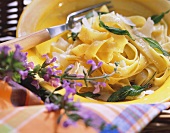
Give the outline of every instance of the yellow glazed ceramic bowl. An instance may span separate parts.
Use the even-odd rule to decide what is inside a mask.
[[[66,21],[66,17],[69,13],[86,7],[97,3],[103,2],[105,0],[33,0],[33,1],[30,5],[26,7],[20,19],[17,29],[17,36],[20,36],[25,35],[44,28],[64,23]],[[133,15],[140,15],[146,17],[150,16],[154,14],[158,14],[167,10],[170,9],[170,3],[166,0],[115,0],[111,0],[113,7],[115,11],[126,16]],[[170,100],[170,76],[165,83],[157,90],[152,94],[144,97],[141,99],[125,102],[114,102],[114,104],[127,103],[127,104],[138,103],[153,103],[164,102]],[[39,45],[40,52],[45,54],[45,53],[49,52],[49,47],[50,43],[54,41],[54,42],[59,38],[57,37],[56,37],[52,39]],[[28,60],[37,63],[42,63],[42,61],[38,56],[36,53],[34,48],[30,50],[28,50],[29,55]],[[97,102],[99,101],[91,100],[77,96],[76,95],[75,99],[79,99],[82,102]],[[168,34],[170,34],[170,13],[164,17],[164,18],[168,25],[169,25]],[[53,88],[46,85],[44,85],[48,88],[54,89]],[[104,102],[99,102],[100,103],[106,103]]]

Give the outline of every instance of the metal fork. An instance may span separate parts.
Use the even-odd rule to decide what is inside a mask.
[[[85,15],[80,16],[79,15],[83,14],[93,9],[100,7],[104,5],[106,5],[110,3],[110,1],[105,2],[101,3],[85,8],[81,10],[76,11],[71,13],[67,16],[67,19],[65,24],[49,28],[46,29],[49,31],[51,38],[52,38],[66,30],[70,30],[70,29],[74,28],[76,22],[79,21],[85,17]],[[78,16],[79,16],[78,18],[78,19],[75,18]]]
[[[104,5],[106,5],[110,3],[110,1],[106,1],[108,2],[105,2],[88,7],[81,10],[76,11],[71,13],[67,16],[67,20],[65,24],[60,25],[47,28],[43,30],[24,36],[8,41],[0,44],[0,47],[5,45],[8,46],[13,50],[15,49],[15,44],[20,44],[23,49],[23,51],[25,51],[31,48],[36,46],[37,45],[50,39],[56,36],[64,31],[72,29],[77,21],[75,21],[75,18],[78,16],[80,21],[85,15],[80,16],[80,15],[85,13],[96,8],[98,8]]]

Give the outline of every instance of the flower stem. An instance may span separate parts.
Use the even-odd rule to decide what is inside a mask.
[[[66,75],[59,76],[55,76],[55,78],[65,79],[70,80],[84,80],[88,81],[100,79],[107,78],[113,75],[114,73],[115,75],[115,71],[110,74],[105,74],[101,76],[93,77],[88,77],[90,78],[85,77],[79,78],[80,77],[75,77],[67,75],[65,76]]]

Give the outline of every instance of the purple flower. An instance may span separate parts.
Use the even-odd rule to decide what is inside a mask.
[[[50,112],[59,110],[59,105],[57,105],[53,103],[48,103],[50,104],[45,104],[45,106],[49,113]]]
[[[98,68],[102,66],[103,64],[103,62],[99,62],[97,66],[98,66]]]
[[[87,64],[91,64],[92,66],[92,71],[96,70],[97,69],[102,66],[103,63],[101,62],[99,62],[97,66],[95,62],[94,61],[94,60],[89,60],[88,59]]]
[[[52,66],[54,67],[51,67],[52,73],[52,75],[57,76],[57,75],[62,74],[62,70],[55,70],[59,67],[56,66]]]
[[[51,78],[53,74],[53,72],[52,68],[49,67],[45,69],[46,73],[43,75],[43,79],[48,82],[49,82],[49,81]]]
[[[65,88],[69,86],[70,84],[71,83],[66,80],[63,80],[63,87]]]
[[[106,83],[104,82],[96,82],[98,83],[94,84],[95,90],[94,89],[93,93],[96,94],[100,92],[100,87],[106,87]]]
[[[63,122],[63,127],[65,127],[65,128],[71,125],[75,124],[75,122],[70,119],[67,119],[67,120]]]
[[[37,80],[33,80],[31,84],[37,88],[35,89],[39,89],[40,88],[39,83]]]
[[[69,72],[74,66],[72,63],[71,65],[70,65],[66,68],[65,73]]]
[[[46,69],[46,73],[50,74],[48,75],[53,75],[53,69],[51,67],[47,67]]]
[[[56,76],[62,72],[61,70],[53,70],[57,68],[58,67],[47,67],[49,68],[44,68],[45,73],[42,77],[45,81],[49,82],[52,86],[57,87],[60,85],[61,85],[60,80],[59,78],[55,78],[55,76]]]
[[[54,87],[57,87],[61,85],[60,80],[59,78],[51,78],[49,81],[50,85]]]
[[[63,81],[63,85],[62,85],[65,90],[64,100],[68,100],[70,95],[72,95],[72,96],[76,93],[76,89],[71,87],[71,85],[68,81],[64,80]]]
[[[56,76],[62,72],[61,70],[52,70],[56,67],[49,67],[45,69],[43,70],[45,70],[45,74],[43,75],[43,79],[48,82],[49,82],[52,77]]]
[[[62,70],[55,70],[53,73],[53,75],[57,75],[62,74]]]
[[[14,57],[16,60],[20,60],[20,58],[21,52],[20,54],[21,49],[20,45],[15,45],[15,47],[16,49],[14,53]]]
[[[67,67],[67,69],[71,69],[75,66],[72,64],[71,64]]]
[[[15,45],[16,51],[15,49],[14,55],[14,59],[15,59],[24,63],[25,63],[25,62],[27,59],[27,53],[25,53],[21,52],[21,48],[20,45]]]
[[[75,89],[76,89],[77,85],[78,87],[82,87],[82,83],[77,82],[73,82],[75,83],[70,84],[71,87]]]
[[[20,70],[19,73],[21,76],[23,80],[28,76],[28,71],[27,70],[25,71]]]
[[[25,67],[29,69],[30,71],[30,69],[34,69],[34,63],[32,62],[28,62],[30,63],[27,63]]]
[[[43,77],[44,80],[48,82],[49,82],[50,78],[51,78],[49,74],[45,74]]]
[[[47,54],[46,54],[41,57],[45,57],[46,59],[45,64],[48,65],[56,61],[58,59],[55,57],[54,56],[51,60]]]
[[[0,51],[2,54],[2,52],[6,55],[8,55],[8,53],[10,49],[8,46],[2,46],[4,47],[0,47]]]
[[[48,82],[49,82],[49,81],[53,75],[53,71],[51,67],[49,67],[45,69],[45,73],[46,72],[43,76],[43,79]]]

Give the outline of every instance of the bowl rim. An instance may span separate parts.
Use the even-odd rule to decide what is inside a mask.
[[[78,100],[82,102],[88,102],[97,103],[106,104],[110,103],[117,104],[134,104],[143,103],[141,104],[159,103],[166,102],[170,100],[170,77],[169,77],[162,86],[158,89],[152,94],[145,96],[143,98],[130,101],[118,102],[103,102],[95,100],[93,100],[81,97],[77,95],[75,96],[75,100]],[[31,11],[33,7],[34,9],[34,7],[42,2],[41,0],[34,0],[24,9],[23,13],[22,13],[18,23],[17,30],[17,36],[21,36],[18,34],[20,34],[22,26],[25,21],[23,20],[26,18],[30,15],[30,9]],[[169,4],[170,7],[170,2],[166,0],[164,0],[165,4]],[[45,4],[47,2],[48,4],[48,0],[44,0]],[[164,2],[162,0],[158,0],[156,1],[160,1]],[[63,93],[62,90],[61,93]],[[135,0],[138,1],[140,0]],[[143,0],[145,1],[147,0]],[[32,32],[31,30],[30,32]],[[170,14],[169,15],[170,17]]]

